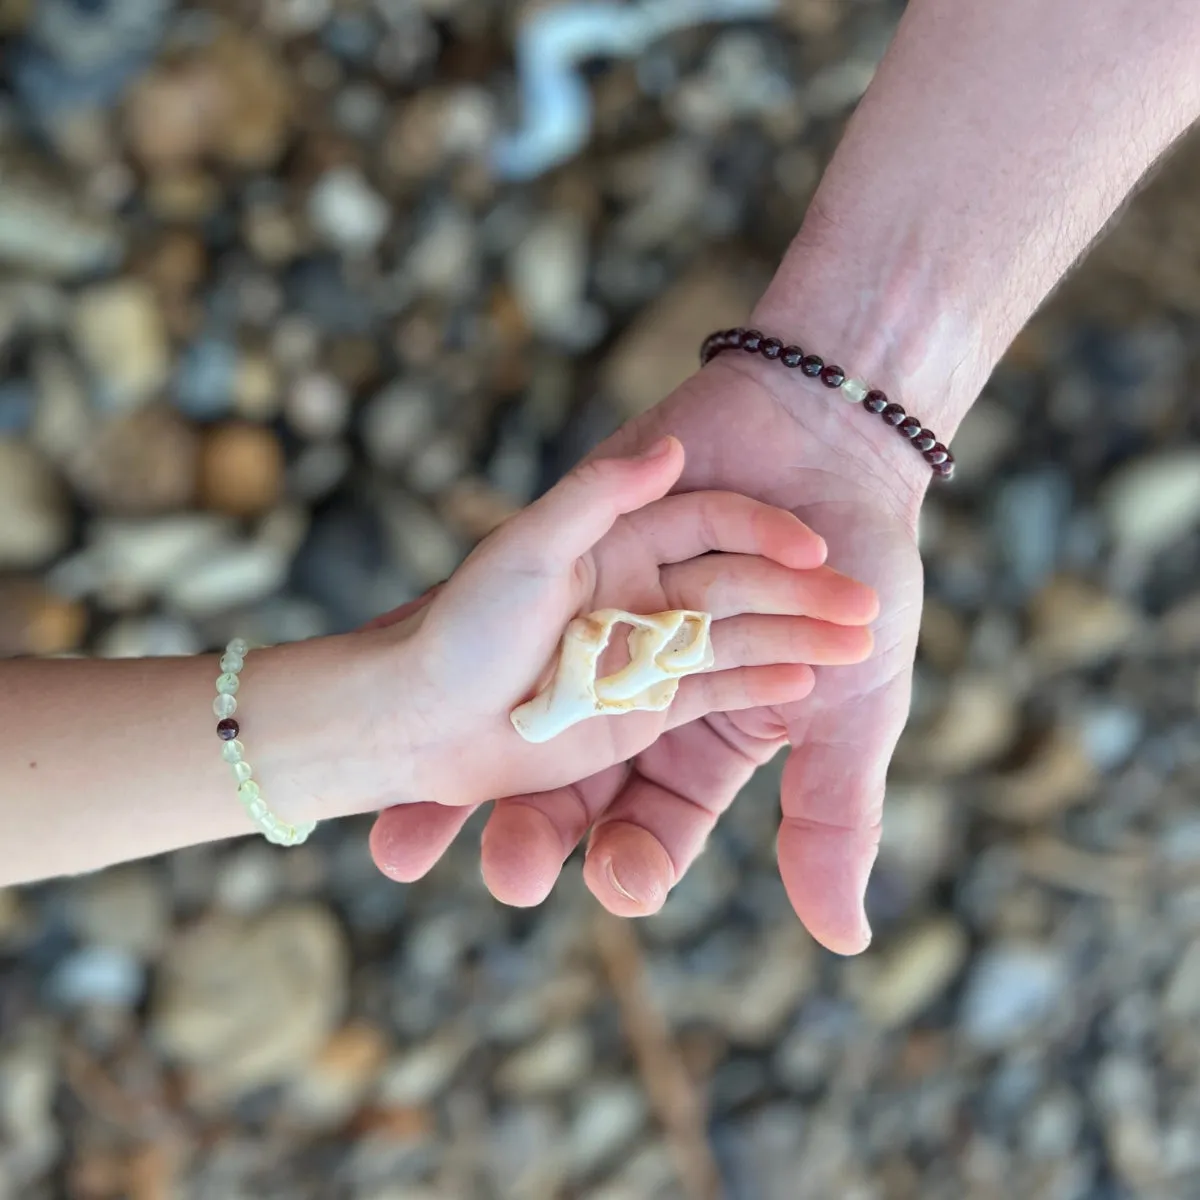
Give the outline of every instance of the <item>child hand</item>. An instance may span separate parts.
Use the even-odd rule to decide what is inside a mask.
[[[810,665],[856,664],[870,655],[877,600],[873,590],[824,566],[825,542],[790,513],[735,494],[715,491],[666,496],[683,471],[683,447],[670,437],[641,458],[590,460],[481,543],[415,619],[404,622],[403,674],[396,682],[410,715],[404,735],[421,799],[447,804],[473,804],[492,797],[542,791],[578,780],[640,753],[668,729],[716,711],[786,703],[806,697],[815,682]],[[529,744],[514,730],[509,714],[532,695],[555,661],[562,633],[572,618],[608,606],[644,615],[678,608],[711,612],[714,667],[683,679],[669,709],[590,718],[543,744]]]

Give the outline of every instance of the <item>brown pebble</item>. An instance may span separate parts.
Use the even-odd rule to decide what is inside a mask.
[[[67,462],[67,474],[82,497],[103,512],[125,515],[147,515],[187,508],[195,496],[198,447],[197,433],[181,416],[165,406],[154,404],[106,421],[88,443]]]
[[[283,489],[284,461],[282,449],[275,435],[265,427],[239,422],[231,422],[212,427],[205,436],[201,452],[199,492],[202,507],[237,517],[255,516],[269,510],[277,501]]]
[[[23,655],[47,656],[69,652],[79,648],[86,633],[88,621],[87,609],[80,603],[54,595],[33,578],[12,577],[0,582],[0,658]]]

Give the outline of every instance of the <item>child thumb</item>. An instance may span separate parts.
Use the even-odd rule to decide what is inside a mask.
[[[684,459],[683,445],[673,436],[664,437],[636,456],[590,459],[576,467],[513,522],[513,537],[553,569],[564,566],[592,548],[612,527],[620,516],[638,509],[666,495],[682,474]]]

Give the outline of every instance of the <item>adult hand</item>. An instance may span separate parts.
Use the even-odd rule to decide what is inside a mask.
[[[605,907],[622,916],[656,912],[702,847],[715,822],[757,767],[790,741],[793,747],[784,771],[779,865],[791,902],[814,936],[835,951],[857,952],[869,939],[861,901],[878,842],[885,771],[907,714],[922,587],[914,530],[926,466],[910,448],[908,468],[888,453],[895,433],[863,412],[832,400],[825,389],[777,366],[724,355],[599,449],[598,454],[628,453],[670,431],[684,443],[688,463],[678,489],[725,488],[793,511],[827,540],[830,566],[873,585],[884,600],[871,658],[861,665],[821,669],[811,697],[785,706],[715,714],[669,732],[628,763],[559,790],[498,800],[483,834],[482,863],[485,880],[497,898],[514,905],[536,905],[549,893],[567,856],[591,828],[585,864],[586,883]],[[404,881],[419,877],[438,859],[470,813],[430,804],[392,808],[381,814],[372,835],[372,852],[384,873]],[[715,573],[709,587],[716,593],[722,582]]]
[[[1094,0],[1049,5],[1044,0],[909,0],[894,41],[850,123],[784,263],[754,317],[756,327],[814,349],[892,394],[948,441],[1011,340],[1153,164],[1200,115],[1200,12],[1194,0]],[[553,795],[498,802],[484,836],[484,874],[498,897],[531,904],[547,894],[563,857],[594,820],[587,870],[590,887],[615,912],[652,912],[697,852],[713,822],[757,764],[794,739],[784,778],[780,864],[792,902],[815,936],[834,950],[856,952],[868,940],[861,900],[877,836],[883,775],[906,716],[922,588],[914,530],[928,468],[891,433],[772,364],[726,353],[602,450],[611,453],[672,431],[689,451],[683,486],[733,488],[793,510],[829,541],[831,565],[877,587],[883,605],[873,658],[861,666],[822,672],[814,695],[794,708],[715,718],[673,732],[628,765]],[[413,878],[430,867],[466,816],[422,805],[383,814],[372,837],[376,861],[395,878]]]

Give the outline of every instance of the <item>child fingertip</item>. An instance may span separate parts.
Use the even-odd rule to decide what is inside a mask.
[[[635,457],[639,460],[645,462],[659,462],[671,456],[678,441],[673,435],[667,435],[659,439]]]

